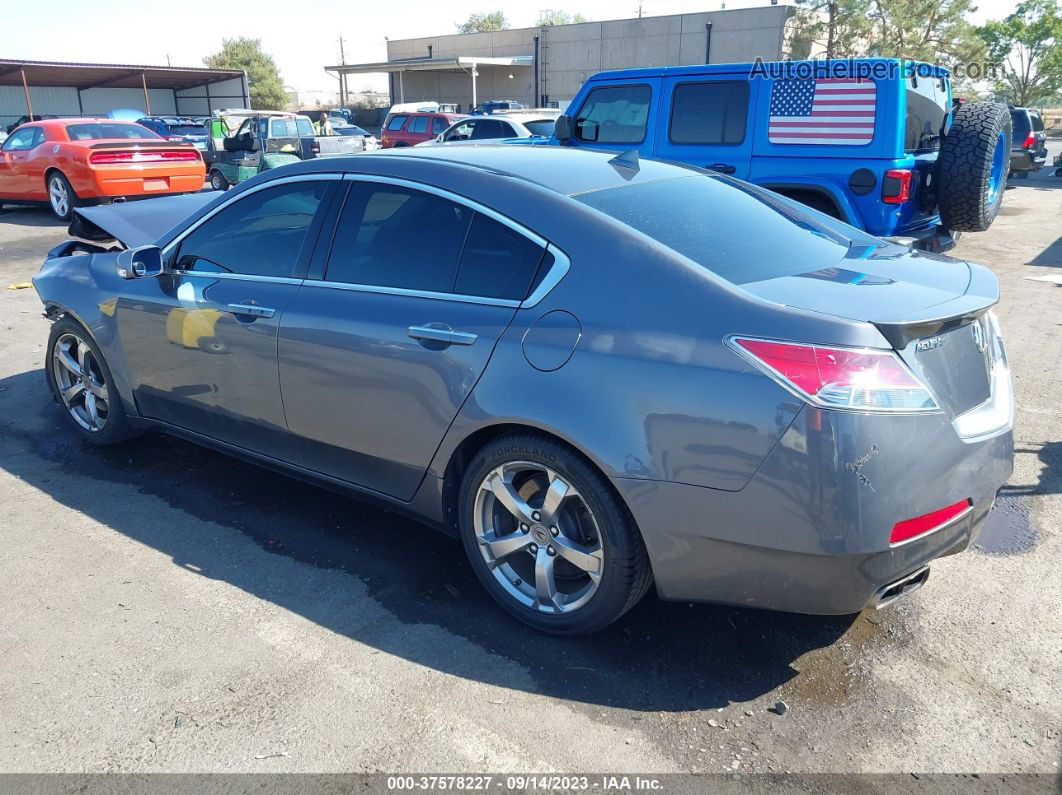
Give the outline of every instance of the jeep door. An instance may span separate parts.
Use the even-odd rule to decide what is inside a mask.
[[[655,156],[713,170],[746,180],[750,174],[756,94],[762,81],[754,81],[740,75],[691,75],[665,79],[663,85],[665,112],[658,113],[655,118],[657,126]]]

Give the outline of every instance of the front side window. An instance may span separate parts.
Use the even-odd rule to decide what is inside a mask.
[[[302,249],[315,216],[329,188],[329,181],[291,183],[261,190],[234,201],[189,234],[180,244],[176,266],[178,270],[208,273],[231,273],[259,276],[291,278],[297,273]]]
[[[35,146],[34,141],[36,134],[40,129],[35,127],[23,127],[10,134],[2,146],[2,151],[23,151],[31,149]]]
[[[407,132],[421,134],[427,132],[428,116],[417,116],[412,119],[409,125]]]
[[[522,301],[526,297],[543,255],[543,249],[523,235],[478,212],[472,223],[460,261],[455,291],[461,294]]]
[[[396,131],[400,130],[408,117],[405,115],[396,115],[388,122],[386,130],[390,131]]]
[[[476,123],[475,121],[469,121],[460,124],[449,131],[444,137],[444,141],[450,141],[469,140],[472,136]]]
[[[144,139],[157,140],[161,137],[151,130],[136,123],[104,122],[69,124],[66,129],[69,139],[73,141],[111,139]]]
[[[432,194],[402,187],[358,182],[352,185],[338,223],[325,276],[328,281],[435,292],[451,292],[462,247],[473,213],[470,209]],[[431,245],[422,245],[417,241],[428,241]]]
[[[575,137],[581,141],[603,143],[641,143],[645,138],[651,94],[649,85],[637,84],[596,88],[591,91],[584,102],[575,120]]]
[[[670,140],[677,144],[701,144],[736,145],[744,142],[749,100],[749,86],[747,82],[728,81],[723,82],[685,83],[676,86],[673,93],[670,126]]]

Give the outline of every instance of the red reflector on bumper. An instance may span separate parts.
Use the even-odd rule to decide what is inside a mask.
[[[973,503],[967,499],[928,514],[899,522],[893,528],[889,542],[894,544],[911,539],[929,532],[938,528],[965,512]]]

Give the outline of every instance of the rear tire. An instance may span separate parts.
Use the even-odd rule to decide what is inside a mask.
[[[653,579],[646,549],[632,515],[612,489],[607,479],[585,458],[551,437],[530,432],[505,435],[487,444],[471,462],[462,481],[458,514],[460,537],[476,575],[493,598],[512,616],[542,632],[575,637],[593,632],[616,621],[645,595]]]
[[[226,191],[231,185],[220,171],[213,169],[210,173],[210,183],[213,190],[220,191]]]
[[[978,232],[986,230],[994,220],[998,212],[1006,184],[1011,146],[1011,118],[1007,106],[997,103],[983,102],[960,106],[954,113],[952,124],[942,143],[937,165],[938,171],[936,177],[939,209],[943,225],[950,230]]]
[[[46,186],[50,208],[54,216],[59,220],[68,223],[72,220],[74,209],[81,206],[82,202],[76,194],[64,174],[55,170],[46,176]]]
[[[116,444],[139,434],[129,424],[110,371],[102,354],[85,329],[78,323],[68,317],[63,317],[53,323],[49,337],[45,364],[46,376],[54,398],[60,407],[66,420],[84,440],[100,446]]]

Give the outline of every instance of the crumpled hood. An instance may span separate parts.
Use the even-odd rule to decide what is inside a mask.
[[[92,241],[116,240],[129,248],[155,243],[168,231],[207,204],[224,195],[216,192],[202,192],[188,195],[162,197],[104,205],[76,208],[75,216],[69,227],[69,233],[76,237]]]

